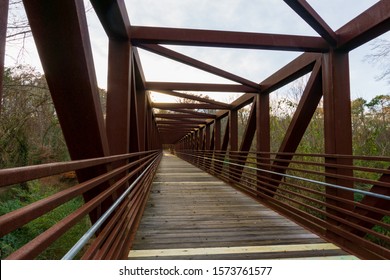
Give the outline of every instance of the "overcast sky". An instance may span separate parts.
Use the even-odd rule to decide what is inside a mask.
[[[133,0],[125,0],[131,24],[137,25],[190,28],[254,32],[319,36],[316,32],[307,24],[286,4],[281,0]],[[302,53],[296,52],[231,49],[196,47],[166,46],[172,49],[256,82],[260,82]],[[192,82],[231,83],[231,82],[145,51],[139,50],[147,81],[169,81]],[[377,81],[376,77],[381,73],[381,68],[364,61],[364,57],[371,52],[372,42],[350,52],[351,92],[352,98],[362,97],[368,100],[379,94],[386,94],[390,92],[390,86],[384,81]],[[378,1],[370,0],[307,0],[328,24],[332,29],[336,30]],[[88,20],[99,87],[106,88],[107,73],[107,50],[108,42],[104,32],[93,12],[88,12]],[[41,67],[32,43],[28,43],[28,54],[24,57],[23,62],[35,65],[39,71]],[[8,45],[9,55],[6,60],[7,65],[12,65],[15,56]],[[388,32],[380,37],[390,41],[390,33]],[[221,100],[226,100],[225,93],[214,97]]]

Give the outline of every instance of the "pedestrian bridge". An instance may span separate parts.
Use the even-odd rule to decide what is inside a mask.
[[[10,254],[7,259],[35,259],[85,217],[92,225],[62,258],[67,259],[292,259],[310,258],[331,259],[390,259],[390,156],[354,155],[352,148],[352,131],[348,52],[390,30],[390,1],[380,1],[337,30],[333,30],[305,0],[284,1],[319,35],[315,36],[140,26],[131,25],[123,0],[90,1],[108,37],[108,86],[106,112],[102,114],[85,11],[82,1],[74,0],[62,1],[27,1],[23,2],[71,160],[67,162],[48,163],[0,170],[0,189],[67,172],[76,172],[78,182],[70,187],[0,217],[0,237],[4,237],[77,197],[82,197],[84,204]],[[165,45],[287,51],[301,52],[299,56],[262,81],[254,82],[169,48]],[[232,83],[188,83],[148,81],[144,75],[138,48],[226,79]],[[269,96],[278,89],[307,74],[309,78],[297,108],[278,148],[272,152]],[[321,154],[297,153],[298,147],[322,99],[324,135],[320,143],[312,144],[323,148]],[[3,73],[8,1],[0,0],[0,78]],[[240,97],[229,104],[189,94],[188,92],[243,93]],[[150,90],[190,100],[185,103],[153,103],[149,97]],[[251,109],[247,121],[239,127],[238,111],[247,106]],[[244,133],[239,137],[239,128]]]

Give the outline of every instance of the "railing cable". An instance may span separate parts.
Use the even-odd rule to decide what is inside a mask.
[[[343,190],[349,191],[366,195],[390,201],[390,196],[374,193],[362,190],[357,189],[349,188],[342,186],[324,182],[319,181],[305,178],[297,176],[287,174],[254,167],[238,164],[227,161],[214,159],[213,158],[195,155],[190,154],[176,151],[176,153],[187,155],[204,159],[208,159],[212,161],[215,161],[241,167],[263,172],[271,174],[278,175],[289,178],[295,179],[312,183]]]
[[[130,192],[146,173],[157,160],[159,157],[158,155],[150,164],[134,181],[126,190],[113,204],[96,222],[79,240],[63,257],[62,260],[72,260],[82,248],[86,245],[89,240],[96,232],[105,221],[119,205],[126,197]]]

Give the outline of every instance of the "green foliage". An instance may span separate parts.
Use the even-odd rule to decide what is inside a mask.
[[[16,250],[70,214],[83,205],[83,201],[82,197],[77,197],[60,206],[46,214],[32,221],[21,228],[14,231],[0,238],[0,258],[3,259]],[[5,194],[2,194],[0,202],[0,215],[8,213],[51,195],[59,190],[59,186],[48,186],[42,184],[38,181],[29,182],[28,189],[22,189],[18,187],[14,187]],[[86,216],[75,226],[68,231],[41,254],[37,259],[60,259],[78,240],[82,235],[90,226],[89,220]]]

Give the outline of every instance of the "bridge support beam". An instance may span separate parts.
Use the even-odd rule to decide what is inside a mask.
[[[269,157],[270,159],[270,115],[269,98],[269,94],[261,94],[256,97],[256,140],[257,162],[257,168],[264,169],[269,169],[265,166],[262,166],[262,164],[270,164]],[[257,176],[267,177],[269,174],[261,171],[257,171]],[[262,182],[269,183],[263,179],[259,180],[258,178],[258,187],[262,187]]]
[[[322,67],[323,83],[324,115],[325,153],[329,155],[352,155],[352,137],[351,114],[350,86],[349,77],[349,60],[347,52],[330,51],[329,53],[323,55]],[[326,193],[333,196],[350,200],[354,200],[353,192],[327,187]],[[335,178],[330,175],[326,177],[326,182],[346,187],[353,188],[353,181]],[[325,171],[331,174],[349,176],[353,176],[353,171],[349,169],[335,168],[327,167]],[[327,157],[326,163],[345,165],[353,165],[352,159],[344,158],[337,158]],[[352,210],[353,206],[343,203],[327,198],[326,203],[341,207],[345,209]],[[342,214],[328,208],[327,212],[340,216]],[[337,224],[334,220],[328,219],[329,222]]]
[[[53,1],[45,0],[31,1],[23,0],[24,5],[49,87],[71,158],[75,160],[109,156],[109,148],[99,96],[84,6],[82,1]],[[101,166],[77,171],[78,180],[82,182],[95,177],[107,171],[106,166]],[[98,208],[89,214],[93,223],[101,212],[108,208],[112,203],[112,199],[108,199]],[[103,185],[85,193],[84,198],[87,202],[108,187]]]
[[[132,85],[131,72],[131,46],[125,41],[115,41],[111,39],[109,42],[109,54],[108,77],[107,108],[106,124],[107,136],[109,141],[110,151],[112,155],[129,153],[130,118],[130,89]]]
[[[231,162],[235,162],[235,157],[233,152],[239,151],[238,150],[238,114],[237,110],[230,110],[229,113],[229,134],[230,154],[230,160]],[[236,169],[233,165],[229,165],[229,176],[231,181],[234,181],[234,174],[233,174]]]

